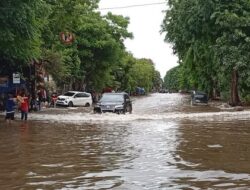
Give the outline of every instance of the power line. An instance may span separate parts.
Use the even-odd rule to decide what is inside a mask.
[[[155,3],[141,4],[132,5],[117,7],[113,7],[103,8],[97,9],[100,10],[106,10],[119,9],[123,9],[137,7],[141,7],[155,5],[166,4],[166,2],[157,2],[159,3]]]

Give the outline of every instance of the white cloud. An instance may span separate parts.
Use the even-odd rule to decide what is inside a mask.
[[[126,40],[125,43],[127,50],[131,52],[137,58],[147,58],[152,59],[155,64],[156,69],[160,72],[162,77],[164,77],[167,71],[172,68],[178,65],[177,62],[177,56],[173,55],[172,50],[170,45],[164,42],[164,35],[160,35],[161,24],[164,17],[163,10],[166,10],[167,6],[166,4],[155,4],[153,3],[161,3],[165,0],[128,0],[124,1],[120,0],[101,0],[99,6],[100,9],[109,8],[130,6],[133,5],[142,5],[143,3],[145,6],[139,6],[127,8],[114,9],[106,10],[100,11],[105,14],[109,11],[115,14],[126,16],[130,18],[130,24],[128,30],[133,33],[135,39],[131,40]],[[150,3],[154,4],[154,5],[147,6],[145,4],[150,4]]]

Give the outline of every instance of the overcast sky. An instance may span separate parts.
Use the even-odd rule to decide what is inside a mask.
[[[163,78],[168,70],[178,65],[176,56],[171,52],[173,52],[170,45],[164,42],[164,35],[160,35],[161,24],[163,20],[164,16],[163,10],[166,10],[165,0],[100,0],[99,8],[102,13],[105,14],[109,11],[115,14],[126,16],[130,18],[130,24],[128,28],[129,32],[132,32],[134,36],[134,40],[126,40],[125,45],[128,51],[132,53],[136,58],[147,58],[152,59],[155,64],[155,68],[161,73],[161,77]],[[102,10],[105,8],[124,7],[129,6],[128,8],[120,8]],[[144,4],[149,4],[153,3],[165,3],[163,4],[146,5]],[[141,6],[129,7],[134,5],[144,5],[146,6]]]

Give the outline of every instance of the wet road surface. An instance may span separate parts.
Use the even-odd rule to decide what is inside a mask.
[[[93,114],[90,108],[56,109],[42,112],[29,114],[30,121],[26,122],[16,121],[10,124],[0,122],[0,189],[72,189],[101,190],[105,189],[124,190],[156,190],[189,189],[250,189],[250,111],[236,112],[226,112],[212,106],[191,106],[188,96],[177,94],[154,94],[147,97],[135,98],[133,102],[133,114],[120,115],[112,114]]]

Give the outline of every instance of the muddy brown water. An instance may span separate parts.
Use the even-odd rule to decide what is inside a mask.
[[[95,115],[90,108],[76,108],[71,110],[67,108],[58,109],[36,113],[30,113],[28,122],[21,122],[16,114],[17,120],[10,124],[0,121],[0,189],[22,189],[26,190],[37,189],[71,189],[102,190],[106,189],[123,190],[145,190],[200,189],[250,189],[250,117],[248,111],[240,112],[223,112],[212,106],[190,106],[189,97],[177,94],[154,94],[147,97],[134,98],[134,109],[133,114],[120,115],[112,114]]]

